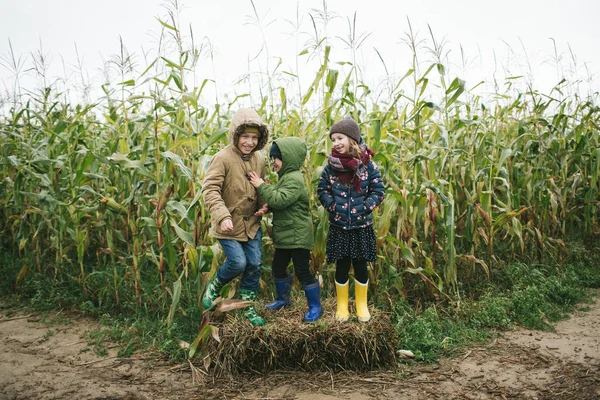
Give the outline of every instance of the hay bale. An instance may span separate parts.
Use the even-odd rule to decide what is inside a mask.
[[[366,323],[358,322],[351,307],[351,319],[343,324],[335,320],[335,301],[327,298],[323,303],[324,314],[319,321],[309,324],[302,321],[307,305],[303,295],[298,295],[293,300],[291,307],[277,312],[270,312],[264,309],[264,304],[258,303],[255,309],[268,321],[264,327],[254,327],[237,312],[231,312],[212,324],[220,329],[221,342],[212,341],[208,347],[210,360],[209,373],[216,377],[234,376],[245,373],[260,374],[276,370],[313,371],[337,371],[344,370],[361,371],[372,370],[396,365],[395,354],[397,339],[388,317],[385,313],[371,309],[372,319]]]

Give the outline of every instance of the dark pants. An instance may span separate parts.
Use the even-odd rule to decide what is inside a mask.
[[[287,275],[287,268],[291,259],[293,263],[296,276],[303,286],[312,284],[316,282],[316,280],[310,270],[310,251],[306,249],[277,249],[276,247],[273,260],[272,270],[274,278],[279,279],[285,278]]]
[[[336,261],[336,273],[335,278],[338,283],[343,284],[347,282],[349,274],[350,266],[353,265],[354,271],[355,279],[362,284],[366,284],[368,281],[368,276],[367,261],[363,259],[351,259],[350,257],[346,257]]]

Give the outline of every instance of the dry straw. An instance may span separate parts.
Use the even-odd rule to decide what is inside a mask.
[[[220,330],[221,342],[212,341],[207,355],[210,359],[209,373],[216,377],[224,377],[242,374],[261,374],[277,370],[312,371],[339,371],[343,370],[364,371],[389,367],[395,365],[395,351],[397,340],[387,314],[373,309],[371,320],[367,323],[360,323],[355,319],[342,323],[337,322],[334,317],[335,304],[332,298],[323,301],[324,315],[317,323],[308,324],[301,321],[305,311],[305,304],[299,296],[290,308],[274,313],[265,311],[262,305],[255,307],[267,319],[267,326],[259,328],[254,327],[238,313],[229,313],[216,323]]]

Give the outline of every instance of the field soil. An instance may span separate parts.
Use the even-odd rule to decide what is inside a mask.
[[[396,370],[357,374],[352,372],[334,373],[279,372],[261,376],[245,377],[234,380],[212,379],[188,363],[174,365],[150,355],[140,354],[125,358],[116,357],[117,346],[110,348],[107,355],[97,356],[84,336],[87,331],[99,328],[95,321],[86,318],[56,314],[49,315],[29,314],[7,303],[1,304],[0,323],[0,399],[127,399],[131,400],[152,399],[271,399],[324,400],[414,399],[600,399],[600,305],[597,301],[590,305],[584,305],[569,318],[554,325],[555,332],[530,331],[520,328],[505,333],[488,345],[464,349],[458,356],[433,364],[401,363]],[[596,300],[600,292],[595,291]]]

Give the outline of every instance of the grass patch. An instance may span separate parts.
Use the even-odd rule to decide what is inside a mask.
[[[600,287],[600,253],[594,243],[587,248],[580,242],[574,242],[573,251],[569,253],[566,265],[551,265],[512,263],[495,270],[492,282],[485,287],[477,299],[471,300],[464,300],[454,306],[445,306],[434,304],[424,307],[420,312],[401,298],[394,307],[393,312],[395,316],[394,326],[399,339],[399,348],[412,351],[418,361],[432,362],[443,356],[451,356],[466,345],[482,343],[494,337],[498,332],[518,325],[537,330],[553,330],[551,323],[558,321],[577,309],[578,304],[589,300],[589,288]]]
[[[577,241],[565,264],[559,265],[512,263],[496,268],[490,283],[477,289],[478,297],[474,298],[468,293],[463,293],[463,300],[452,304],[439,302],[416,307],[400,295],[390,311],[390,322],[396,337],[396,349],[411,350],[419,362],[433,362],[441,357],[454,355],[466,346],[488,342],[501,331],[519,325],[532,329],[552,330],[552,324],[576,309],[586,309],[581,303],[588,300],[588,288],[600,286],[600,251],[593,245],[588,249]],[[149,307],[138,308],[135,304],[124,303],[117,307],[106,303],[100,304],[82,298],[73,282],[52,279],[38,274],[30,274],[18,287],[18,292],[7,290],[6,278],[2,284],[2,298],[9,298],[33,310],[42,311],[46,316],[50,310],[69,308],[78,310],[99,320],[102,327],[87,333],[87,339],[93,351],[99,355],[107,355],[110,347],[118,345],[117,356],[126,357],[137,351],[152,352],[171,361],[183,361],[187,354],[180,348],[180,340],[190,341],[196,336],[201,317],[197,304],[197,294],[194,287],[184,287],[175,317],[169,327],[166,322],[168,311]],[[19,270],[19,261],[12,260],[7,263],[9,274]],[[266,332],[276,330],[279,319],[272,319]],[[311,333],[322,334],[317,323]],[[332,298],[328,298],[330,306],[334,308]]]
[[[481,330],[471,326],[467,320],[460,318],[459,314],[450,309],[442,309],[432,305],[420,313],[416,313],[409,307],[404,307],[396,312],[395,330],[397,334],[399,349],[408,350],[413,352],[417,361],[433,362],[441,356],[451,356],[466,345],[477,343],[484,343],[490,340],[492,333],[488,330]]]

